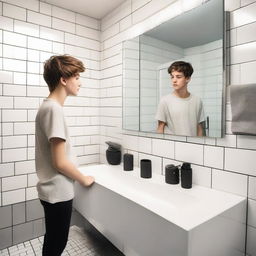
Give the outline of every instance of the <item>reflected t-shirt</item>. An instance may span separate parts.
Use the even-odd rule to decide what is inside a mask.
[[[171,93],[161,98],[157,111],[155,118],[159,121],[165,122],[168,129],[165,129],[165,133],[169,133],[178,135],[191,136],[197,136],[197,125],[204,121],[204,113],[203,106],[202,102],[200,98],[194,95],[190,94],[190,96],[186,98],[182,98],[178,97]]]

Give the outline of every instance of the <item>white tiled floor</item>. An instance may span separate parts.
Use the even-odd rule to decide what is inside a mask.
[[[70,229],[68,243],[62,256],[101,256],[103,255],[97,247],[93,242],[90,237],[86,235],[82,229],[76,226],[72,226]],[[0,251],[0,256],[27,256],[25,255],[34,256],[41,256],[42,252],[43,236],[38,238],[18,244]]]

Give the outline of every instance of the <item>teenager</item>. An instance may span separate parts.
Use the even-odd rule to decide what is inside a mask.
[[[80,78],[80,73],[85,71],[85,67],[81,61],[69,55],[62,55],[58,56],[53,56],[45,62],[43,75],[50,92],[49,96],[44,100],[39,109],[36,118],[35,145],[35,154],[36,170],[39,180],[37,186],[38,194],[40,201],[43,206],[45,215],[45,225],[46,231],[44,240],[42,256],[60,256],[64,249],[67,242],[72,210],[72,202],[74,195],[74,188],[73,186],[74,180],[85,186],[90,186],[94,181],[94,177],[82,175],[77,168],[76,159],[72,149],[68,129],[63,112],[63,105],[68,95],[76,96],[81,85]]]
[[[168,69],[168,73],[170,74],[173,88],[173,92],[163,97],[160,101],[155,118],[158,120],[157,133],[163,133],[165,132],[178,135],[191,136],[203,136],[203,131],[204,113],[203,106],[202,102],[200,98],[192,94],[188,90],[188,85],[191,79],[193,72],[193,68],[191,64],[187,62],[181,61],[175,61]]]

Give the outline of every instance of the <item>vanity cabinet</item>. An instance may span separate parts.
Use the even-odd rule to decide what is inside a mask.
[[[151,179],[141,179],[138,167],[131,171],[123,171],[122,165],[114,166],[102,164],[96,165],[83,166],[78,169],[86,175],[91,175],[95,177],[95,183],[91,188],[83,187],[76,182],[75,191],[74,208],[127,256],[234,256],[243,255],[245,242],[246,199],[236,195],[199,186],[193,184],[192,189],[182,189],[180,184],[174,185],[166,184],[162,175],[153,174]]]

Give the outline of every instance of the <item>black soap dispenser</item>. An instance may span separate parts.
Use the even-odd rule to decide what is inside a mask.
[[[178,184],[179,182],[179,167],[172,164],[170,164],[165,166],[165,182],[169,184]]]
[[[119,165],[121,162],[121,146],[120,144],[108,141],[106,141],[106,145],[107,143],[109,147],[108,148],[106,151],[106,158],[108,163],[112,165]]]
[[[188,189],[192,187],[192,171],[191,164],[187,162],[186,162],[182,164],[181,169],[181,187],[184,188]]]

